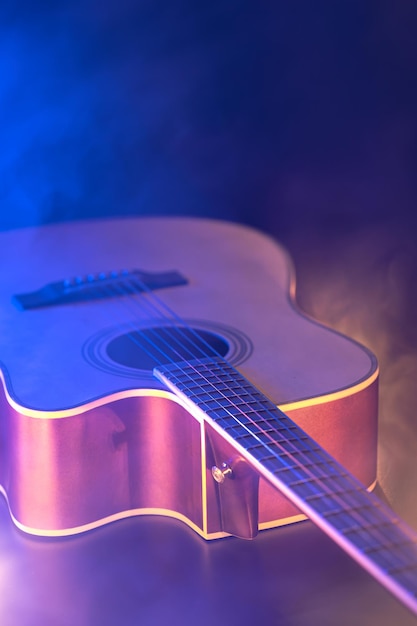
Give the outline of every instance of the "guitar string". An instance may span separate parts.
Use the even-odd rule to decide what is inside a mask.
[[[363,526],[365,520],[365,533],[369,534],[369,530],[372,529],[372,537],[376,540],[378,534],[378,540],[379,544],[378,546],[379,550],[384,549],[388,545],[391,550],[393,545],[392,538],[392,531],[390,535],[389,529],[385,528],[386,532],[384,533],[380,526],[375,527],[375,518],[373,524],[368,524],[368,520],[363,515],[361,509],[352,510],[352,505],[346,506],[346,497],[335,496],[334,492],[330,489],[326,489],[326,484],[323,491],[323,485],[321,485],[322,491],[326,492],[332,498],[342,503],[342,507],[339,506],[339,511],[336,513],[339,514],[341,510],[343,515],[350,515],[358,524],[359,522],[359,527]],[[296,462],[302,469],[304,474],[308,474],[312,475],[314,480],[328,478],[328,474],[321,472],[321,464],[317,467],[316,463],[316,473],[318,468],[319,470],[318,475],[308,471],[305,467],[306,463],[300,463],[296,461]],[[409,561],[408,554],[404,560],[404,556],[401,553],[401,549],[405,549],[403,545],[397,547],[397,565],[401,560],[401,569],[409,565]],[[372,501],[368,493],[365,492],[362,497],[366,497],[366,504],[369,508],[369,503],[372,502],[372,509],[375,513],[375,504],[379,514],[381,513],[380,508],[377,501]],[[386,519],[389,523],[391,525],[393,521],[393,517],[391,512],[388,509],[386,512]],[[212,380],[206,378],[202,373],[200,367],[197,372],[199,376],[203,376],[203,377],[212,387]],[[310,463],[311,459],[311,450],[307,450],[309,454],[305,454],[302,450],[301,456],[306,457]],[[278,445],[279,448],[283,449],[282,445],[280,446],[276,440],[268,436],[275,447]],[[258,429],[262,431],[262,429],[259,422],[253,422],[253,420],[250,420],[254,426]],[[252,438],[254,437],[259,440],[255,433],[249,429],[248,430]],[[265,441],[262,440],[261,443],[263,448],[267,447],[270,452],[271,450],[270,446],[265,446]],[[231,415],[232,419],[243,425],[237,418],[236,415]],[[160,301],[164,308],[171,312],[171,311],[163,301]],[[177,315],[173,314],[179,322],[181,322],[184,326],[184,322]],[[285,430],[290,432],[292,437],[294,436],[294,432],[286,427],[285,426]],[[151,300],[161,300],[154,296],[156,294],[151,294]],[[356,551],[360,547],[354,541],[350,540],[355,546]],[[300,448],[295,446],[295,451],[300,455]],[[415,587],[416,582],[414,576],[412,579],[412,583]],[[272,450],[272,454],[276,459],[276,450]],[[248,418],[247,412],[239,411]],[[407,546],[410,542],[410,538],[408,535],[407,540]],[[288,450],[284,448],[284,452],[287,457]],[[237,396],[240,399],[238,395],[232,389],[233,395]],[[404,539],[403,536],[400,540],[401,543],[404,543]],[[212,376],[212,372],[209,370],[208,376]],[[326,465],[328,468],[328,460],[326,457]],[[359,551],[363,554],[365,550],[361,549]],[[226,397],[227,401],[230,402],[230,397]],[[322,518],[324,517],[321,511],[319,513]],[[163,315],[162,317],[165,321],[167,317]],[[281,423],[280,428],[282,432],[283,426]],[[155,306],[153,306],[153,310],[157,310]],[[195,383],[196,381],[191,378],[192,382]],[[251,410],[248,404],[247,406],[248,410]],[[292,472],[294,472],[294,468],[290,468]],[[359,482],[355,487],[360,486]],[[256,398],[255,399],[256,402],[260,402]],[[321,499],[324,494],[320,494]],[[322,461],[322,457],[319,462],[320,464]],[[354,504],[357,505],[357,499]],[[381,521],[379,518],[378,520],[379,524]],[[175,341],[178,341],[176,337],[175,336]],[[180,355],[182,359],[184,355]],[[223,359],[221,356],[221,364]],[[240,411],[240,406],[237,407]],[[266,420],[261,420],[266,423]],[[206,355],[204,352],[203,354],[205,357]],[[292,443],[291,442],[291,446],[294,447]],[[362,501],[362,508],[364,505]],[[203,366],[207,369],[206,365]],[[252,394],[249,395],[253,398]],[[344,535],[346,539],[346,534],[344,534]],[[369,535],[368,537],[368,543],[369,541]],[[192,356],[195,357],[194,353]],[[209,346],[210,350],[212,348]],[[225,360],[226,364],[228,362]],[[193,367],[194,371],[196,369]],[[231,404],[236,407],[236,405]],[[250,454],[250,449],[248,451]],[[358,495],[356,493],[356,498]],[[293,459],[294,462],[294,456]]]
[[[185,327],[186,325],[184,321],[167,306],[165,302],[156,296],[151,292],[151,300],[158,301],[160,302],[161,306],[171,314],[171,316],[175,317],[177,321]],[[302,451],[290,441],[290,446],[295,449],[291,452],[296,452],[300,455],[301,451],[301,456],[306,457],[311,462],[311,450],[307,450],[308,454],[306,454]],[[274,439],[268,435],[268,437],[272,443],[280,448],[287,454],[288,450],[281,445]],[[382,538],[380,538],[381,543],[385,543],[387,539],[390,541],[390,545],[392,545],[391,538],[390,536],[381,532]],[[365,520],[366,523],[366,517],[362,518],[360,510],[355,512],[356,514],[357,521],[362,524]],[[380,511],[379,501],[374,497],[372,503],[372,508],[376,507]],[[346,512],[346,503],[345,499],[339,497],[335,499],[341,500],[343,506],[342,508],[343,512]],[[388,519],[391,524],[393,520],[393,515],[389,509],[385,512],[388,514]],[[255,422],[252,420],[250,420],[253,424],[258,429],[265,434],[260,425],[259,422]],[[161,314],[153,304],[152,309],[155,310],[161,316],[163,320],[167,319],[165,315]],[[302,468],[304,472],[306,470],[305,463],[300,463],[296,461]],[[328,494],[332,497],[334,497],[334,491],[327,489]],[[370,497],[369,493],[365,491],[366,501],[369,502]],[[199,341],[201,342],[200,338],[195,332],[193,328],[189,328],[196,336]],[[294,435],[294,431],[285,427],[285,430],[290,432],[292,437]],[[326,466],[328,461],[329,460],[334,466],[334,461],[331,457],[328,459],[326,458]],[[255,437],[259,440],[256,436],[256,433],[253,433],[253,431],[249,430],[251,437]],[[319,457],[319,471],[322,466],[322,459],[323,458]],[[220,364],[224,360],[227,364],[227,360],[217,354],[217,356],[220,356]],[[215,353],[215,351],[210,345],[205,342],[208,348]],[[342,470],[344,473],[344,468],[338,464],[338,471]],[[351,506],[347,510],[352,516],[352,508]],[[212,381],[204,377],[205,380],[208,380],[208,382],[212,387]],[[255,401],[256,403],[260,402],[250,394],[249,394]],[[273,456],[276,457],[276,451],[272,449]],[[252,408],[247,404],[246,405],[249,412]],[[232,390],[234,395],[239,398],[239,395]],[[240,410],[240,406],[243,405],[238,406],[232,403],[232,405],[236,407]],[[236,420],[236,415],[231,415],[232,419]],[[265,441],[261,440],[261,444],[265,447]],[[201,371],[199,367],[197,374],[201,375]],[[363,489],[362,485],[358,482],[358,486]],[[226,396],[226,400],[230,402],[230,398]],[[324,478],[329,477],[325,472]],[[174,337],[174,340],[178,342],[178,338]],[[143,288],[149,291],[144,284]],[[281,423],[280,428],[281,432],[283,429]],[[242,411],[240,412],[247,416],[245,412]],[[268,423],[263,418],[262,419],[263,422]],[[375,529],[375,525],[371,525],[372,528]],[[288,419],[284,413],[283,417]],[[314,479],[318,477],[313,474]],[[202,352],[203,356],[207,355],[203,352]],[[323,473],[322,475],[318,478],[323,478]],[[212,374],[209,369],[209,373],[208,375]],[[236,421],[242,425],[239,420]],[[317,443],[315,442],[309,438],[313,443]],[[378,527],[378,533],[381,531]],[[299,426],[295,425],[298,430]],[[266,447],[271,451],[269,446]],[[190,379],[195,383],[194,379]],[[328,456],[324,450],[325,455]],[[203,366],[207,369],[206,365]],[[248,451],[250,452],[250,448]],[[410,539],[408,536],[408,540]],[[375,537],[375,531],[374,534]]]
[[[383,539],[380,539],[380,542],[383,546],[386,542],[386,538],[390,539],[389,536],[387,537],[383,535]],[[354,548],[358,551],[363,554],[364,552],[357,544]],[[158,315],[161,316],[165,323],[168,321],[166,317],[162,314],[158,312]],[[122,288],[122,294],[128,295],[132,294],[126,290],[124,291]],[[141,309],[143,308],[143,303],[146,299],[141,296],[140,299],[142,304]],[[132,298],[128,300],[130,301],[128,302],[134,302],[140,306],[136,301],[136,298],[132,299]],[[162,355],[163,353],[158,346],[152,346],[156,348]],[[231,414],[232,419],[233,419],[239,423],[239,420],[237,420],[236,416],[232,415]],[[256,436],[253,432],[247,429],[249,433],[250,433],[252,437]],[[346,507],[346,504],[342,499],[343,508],[345,511]],[[184,360],[183,356],[181,353],[179,356],[182,362]],[[152,299],[155,299],[155,294],[151,293],[153,294],[150,294]],[[415,579],[413,578],[411,582],[414,586],[415,584]],[[143,343],[139,345],[141,349],[144,349]],[[330,492],[329,496],[334,497],[334,493]],[[155,358],[155,354],[150,354],[151,358]],[[277,442],[275,440],[271,440],[275,446]],[[257,425],[259,429],[259,426],[255,421],[254,424],[256,428]],[[408,564],[405,562],[403,562],[402,566]],[[208,381],[209,384],[212,385],[212,381]],[[132,329],[135,330],[133,323],[132,325]],[[192,382],[195,382],[194,379],[190,378]],[[146,336],[145,338],[149,343],[149,340]],[[226,398],[230,403],[230,398]],[[244,428],[245,428],[245,424],[241,424]],[[360,518],[359,522],[363,522],[362,518],[361,520]],[[137,294],[137,290],[134,289],[134,290]],[[264,442],[260,442],[264,445],[265,446]],[[150,341],[151,345],[154,343]],[[238,395],[234,393],[233,391],[233,395]],[[177,341],[176,337],[174,341]],[[237,410],[240,410],[239,406]],[[197,346],[199,350],[201,349]],[[305,467],[303,469],[305,472]],[[373,534],[375,535],[375,530]],[[131,339],[133,339],[132,337],[131,335]],[[199,375],[201,376],[201,372]],[[274,451],[274,455],[275,457],[275,453]],[[355,545],[354,541],[353,544]],[[205,353],[204,356],[206,356]],[[286,452],[285,449],[284,452]],[[350,514],[352,514],[351,511]],[[145,291],[147,290],[146,288]],[[148,305],[149,307],[149,302]]]
[[[171,317],[175,319],[176,323],[180,323],[180,328],[173,326],[182,333],[182,328],[186,328],[195,334],[199,343],[206,343],[207,347],[212,353],[220,358],[220,364],[223,359],[213,348],[198,335],[192,327],[188,327],[187,323],[178,316],[146,286],[143,282],[140,286],[143,291],[149,294],[151,300],[156,302],[170,313]],[[252,425],[269,439],[271,444],[281,449],[287,457],[288,455],[288,448],[287,450],[265,431],[263,431],[259,423],[248,417],[247,412],[252,410],[250,406],[246,403],[240,403],[240,406],[232,402],[230,396],[226,396],[225,394],[221,393],[226,401],[239,411],[242,415],[246,417]],[[341,513],[350,515],[354,518],[358,518],[357,521],[361,524],[366,523],[366,518],[360,516],[360,511],[354,510],[351,506],[347,506],[345,500],[329,488],[325,485],[321,485],[322,491],[332,499],[341,501],[342,506]],[[317,467],[317,462],[314,466],[319,475],[313,473],[308,470],[305,463],[301,463],[295,458],[291,459],[301,469],[303,474],[310,475],[316,484],[317,479],[322,480],[329,477],[328,473],[323,473],[322,469],[323,459],[320,455]],[[168,318],[154,305],[148,302],[143,296],[144,294],[140,294],[141,303],[137,302],[136,297],[128,300],[138,305],[142,311],[146,307],[153,312],[156,312],[158,316],[163,322],[172,324],[172,320]],[[277,455],[275,450],[271,449],[269,445],[262,440],[242,422],[234,415],[229,412],[230,417],[242,427],[265,448],[269,450],[275,459]],[[195,384],[196,380],[191,377],[179,366],[177,362],[170,359],[169,355],[161,350],[156,343],[152,341],[145,335],[145,339],[155,351],[155,349],[163,355],[165,359],[167,358],[174,364]],[[197,369],[190,363],[184,360],[184,355],[174,350],[182,362],[185,362],[197,373],[198,377],[202,377],[212,388],[213,382],[201,373],[201,368]],[[295,448],[289,454],[296,454],[305,458],[311,464],[311,450],[307,450],[307,454],[290,441],[290,447]],[[207,355],[198,344],[191,342],[191,346],[195,349],[200,352],[202,356],[207,357]],[[325,461],[327,468],[329,461],[334,467],[335,461],[331,457],[327,458],[329,455],[324,450],[325,456]],[[338,468],[336,461],[336,480],[339,476],[338,475],[342,469],[343,479],[345,473],[343,467]],[[142,343],[138,343],[132,335],[128,335],[132,341],[136,343],[140,349],[145,349]],[[119,290],[120,295],[132,295],[131,291],[126,289]],[[384,544],[390,537],[381,533],[382,539],[379,539],[380,543]],[[290,433],[292,439],[294,436],[294,430],[284,426],[284,430]],[[167,345],[170,352],[173,350],[172,341],[169,345],[164,338],[162,341]],[[373,508],[376,504],[377,509],[380,510],[380,506],[378,506],[378,501],[374,502],[371,497]],[[197,356],[187,348],[186,350],[194,359]],[[216,398],[212,397],[212,400],[218,404],[220,408],[226,408],[217,402]],[[356,486],[357,480],[354,478],[354,487],[362,487],[359,482]],[[261,422],[265,422],[270,428],[270,424],[265,419],[261,417]],[[152,353],[148,352],[148,356],[158,361]],[[305,440],[299,438],[297,433],[297,439],[305,445]],[[132,332],[137,333],[137,330],[132,323]],[[259,401],[252,394],[248,394],[258,403]],[[246,405],[247,409],[246,413],[240,408]],[[366,498],[368,502],[370,494],[365,491]],[[275,422],[277,418],[268,411]],[[371,528],[375,537],[374,530],[375,526],[371,524]],[[239,395],[232,390],[233,395],[239,398]],[[178,343],[178,339],[174,335],[173,340]],[[184,336],[187,343],[190,343],[189,338]],[[319,515],[324,518],[323,513],[319,511]],[[137,296],[137,291],[133,285],[134,292]],[[179,347],[184,348],[184,344],[182,342]],[[207,374],[213,376],[209,369]],[[282,431],[282,423],[278,429]],[[322,497],[323,494],[317,494],[318,497]],[[295,468],[289,467],[291,472]],[[143,307],[145,299],[146,301],[145,307]],[[250,448],[247,450],[250,455]],[[201,385],[196,385],[202,389]],[[161,360],[158,364],[162,365]],[[312,453],[317,456],[315,451]],[[296,430],[300,427],[296,426]],[[303,478],[300,482],[304,482]],[[389,519],[390,523],[393,520]],[[226,359],[223,360],[227,363]],[[310,440],[315,443],[314,440]]]
[[[185,348],[191,357],[197,358],[197,355],[189,350],[185,345],[190,343],[192,348],[200,352],[200,355],[204,358],[208,356],[197,343],[192,343],[189,338],[182,333],[182,328],[185,328],[195,335],[199,343],[203,343],[207,349],[215,356],[223,359],[219,353],[202,338],[198,335],[194,329],[168,308],[166,304],[161,301],[159,303],[170,312],[171,315],[180,326],[175,326],[176,329],[183,334],[184,342],[180,343],[175,335],[171,335],[171,340],[177,343],[180,348]],[[150,303],[140,294],[140,303],[134,299],[129,301],[129,303],[136,303],[141,311],[145,308],[157,315],[163,322],[172,324],[172,321],[165,315],[154,305]],[[167,352],[163,352],[157,345],[156,340],[153,342],[146,334],[141,337],[150,344],[152,348],[161,354],[167,360],[173,364],[179,365],[176,361],[171,360]],[[155,354],[144,348],[143,343],[137,341],[133,334],[128,337],[140,348],[146,350],[149,357],[156,359],[159,365],[163,365],[163,361],[157,358]],[[167,347],[169,351],[174,351],[178,357],[180,362],[187,362],[187,365],[193,365],[184,360],[184,355],[177,350],[173,349],[172,343],[168,344],[169,343],[164,339],[161,340]],[[142,290],[148,293],[153,301],[159,300],[149,289],[143,282],[140,286]],[[113,290],[121,295],[132,295],[130,290],[121,288]],[[227,395],[221,394],[225,400],[230,401],[231,405],[239,410],[243,414],[239,406],[233,403]],[[131,324],[132,332],[137,334],[138,330],[134,323]],[[213,386],[213,382],[201,375],[209,386]],[[150,334],[156,335],[156,331],[152,328],[148,329]],[[200,374],[200,370],[192,366],[195,373]],[[196,383],[196,380],[187,375],[191,382]],[[250,420],[255,427],[259,424]],[[239,395],[232,391],[233,395],[239,398]],[[250,435],[257,435],[251,431],[248,431]],[[277,443],[271,437],[271,443]],[[230,414],[233,419],[236,419],[234,415]],[[246,409],[250,410],[249,404]],[[276,417],[271,415],[275,421]],[[220,404],[218,408],[223,408]],[[294,451],[299,450],[294,447]],[[245,425],[238,422],[241,426]],[[148,319],[152,319],[150,315]],[[217,399],[213,398],[214,402]],[[264,442],[260,441],[261,445]]]
[[[357,542],[353,541],[351,539],[347,541],[354,547],[355,553],[359,554],[363,555],[367,553],[359,546]],[[381,575],[386,578],[386,572],[385,574],[384,569],[373,557],[373,559],[368,556],[367,555],[367,560],[374,564],[377,563],[379,571],[383,574]],[[415,584],[416,582],[414,577],[408,577],[412,579],[408,583],[413,586],[415,590]],[[405,561],[404,560],[401,566],[403,568],[408,566],[409,562]],[[328,519],[325,524],[334,528],[335,528],[335,524],[329,524]],[[240,421],[235,417],[237,416],[231,415],[232,419],[236,420],[238,422]],[[243,413],[239,407],[235,405],[238,410],[239,411]],[[254,426],[257,427],[257,424],[251,420],[249,421],[253,422]],[[231,399],[226,397],[226,399],[229,403]],[[305,474],[306,469],[307,468],[303,467],[303,471]],[[198,376],[202,376],[201,373],[197,372]],[[212,381],[208,381],[209,384],[212,385]],[[242,427],[245,428],[245,424],[241,424]],[[343,503],[344,505],[343,509],[346,509],[345,503]],[[346,543],[346,537],[344,534],[344,539]],[[385,543],[385,541],[380,540],[381,543]],[[273,440],[272,441],[276,446],[276,442]],[[155,294],[150,294],[154,297],[155,297]],[[334,494],[329,494],[333,497],[334,497]],[[388,521],[390,521],[388,515],[387,517]],[[253,436],[253,434],[250,430],[251,435]],[[320,512],[320,514],[323,520],[323,517]],[[352,512],[350,512],[350,515],[352,515]],[[185,372],[186,373],[188,378],[188,374]],[[181,360],[182,358],[182,354],[181,356]],[[194,383],[193,379],[191,379]],[[391,574],[391,578],[392,580],[392,576]],[[395,577],[394,580],[396,580]],[[383,582],[383,580],[380,581]],[[159,348],[158,349],[160,352]],[[174,363],[175,365],[175,360]],[[191,365],[193,368],[192,364]],[[238,394],[233,394],[236,395]],[[375,535],[375,530],[374,533]],[[402,555],[401,558],[402,560]]]
[[[233,403],[230,397],[230,388],[228,396],[221,394],[232,406],[238,409],[240,413],[246,417],[252,425],[269,439],[270,443],[279,448],[287,457],[289,451],[292,455],[296,454],[305,458],[308,463],[301,463],[295,458],[292,459],[301,470],[309,475],[314,479],[318,478],[315,474],[309,471],[307,468],[311,459],[311,454],[312,450],[305,451],[304,447],[301,449],[292,443],[295,431],[280,423],[280,429],[290,433],[291,437],[287,441],[292,449],[290,451],[268,434],[268,432],[262,430],[260,423],[255,421],[248,417],[247,412],[251,411],[251,407],[245,403],[238,405]],[[267,448],[273,458],[277,457],[276,451],[269,446],[264,440],[259,439],[257,433],[252,431],[233,414],[229,412],[230,417],[238,424],[244,428],[251,437],[256,439],[263,448]],[[167,307],[165,303],[155,296],[147,286],[139,280],[142,291],[150,295],[150,297],[164,307],[177,322],[182,325],[178,328],[186,327],[186,323]],[[150,304],[142,294],[140,297],[141,305],[135,299],[129,299],[129,302],[133,302],[139,306],[141,310],[145,307],[143,305],[146,301],[149,309],[153,310],[164,322],[172,322],[154,305]],[[132,341],[137,344],[139,348],[145,350],[150,357],[155,359],[155,354],[146,349],[142,343],[138,342],[132,334],[128,335]],[[144,340],[148,341],[153,349],[159,351],[166,359],[168,355],[161,350],[156,343],[151,341],[146,335]],[[320,475],[319,478],[328,478],[328,474],[320,472],[323,460],[320,456],[316,465]],[[202,375],[201,370],[193,367],[194,371],[206,381],[212,387],[214,382]],[[120,295],[127,295],[131,296],[132,292],[126,288],[118,290]],[[191,342],[192,348],[196,348],[200,351],[202,356],[206,357],[207,355],[198,345]],[[204,342],[209,350],[215,355],[221,357],[210,345]],[[181,362],[184,362],[184,356],[180,352],[176,352]],[[202,340],[190,326],[189,328],[196,336],[200,344]],[[335,497],[334,491],[326,489],[329,496]],[[169,350],[172,350],[172,345],[163,340],[163,343],[167,344]],[[251,394],[249,394],[251,398],[256,402],[260,402]],[[194,359],[196,355],[187,349],[187,350]],[[240,399],[239,395],[232,390],[233,395]],[[137,290],[133,285],[133,293],[137,295]],[[270,426],[263,417],[260,422],[265,422],[270,428]],[[243,411],[240,406],[245,407],[246,404],[247,411]],[[300,443],[306,443],[298,437],[297,431],[297,437]],[[193,383],[197,383],[192,377],[188,376]],[[184,348],[184,342],[180,344],[180,347]],[[220,408],[224,408],[221,404],[217,402]],[[174,336],[174,340],[178,343],[178,340]],[[276,417],[271,414],[275,422]],[[290,471],[295,469],[289,466]],[[185,341],[189,342],[188,336]],[[135,328],[132,323],[132,330]],[[162,365],[162,360],[158,362]],[[176,363],[174,360],[170,362]],[[209,370],[209,375],[212,374]]]
[[[175,317],[176,321],[180,323],[184,328],[188,327],[187,329],[193,332],[196,336],[197,340],[201,343],[205,343],[208,349],[212,352],[222,360],[224,359],[219,354],[196,333],[195,330],[188,326],[185,321],[175,314],[165,303],[155,296],[152,292],[150,295],[152,300],[158,301],[171,315],[171,317]],[[171,320],[164,315],[158,310],[156,306],[151,304],[152,303],[147,302],[148,310],[149,308],[152,312],[156,312],[162,321],[171,323]],[[167,353],[163,353],[154,342],[150,342],[149,338],[145,336],[145,340],[151,343],[151,346],[160,352],[164,357],[168,357]],[[191,346],[195,349],[199,350],[202,356],[205,357],[208,355],[195,343],[195,344]],[[148,287],[142,283],[140,288],[149,293],[150,291]],[[168,350],[172,350],[172,343],[168,344],[164,339],[163,342],[168,346]],[[181,361],[184,361],[184,355],[177,352],[177,354]],[[232,406],[236,408],[240,409],[240,406],[245,406],[245,404],[236,405],[231,402]],[[207,383],[213,386],[212,381],[202,376]],[[296,447],[290,442],[295,452],[300,452],[299,448]],[[276,440],[269,436],[270,441],[275,445],[277,444]],[[284,426],[285,430],[290,432],[292,436],[294,434],[292,430]],[[123,289],[119,292],[123,294],[129,293],[129,296],[131,292],[125,291]],[[178,338],[174,335],[171,339],[178,343]],[[240,399],[239,393],[238,394],[232,390],[233,395]],[[259,427],[259,422],[254,422],[251,420],[254,426]],[[141,303],[140,308],[143,309],[144,299],[141,299]],[[189,338],[184,335],[185,342],[190,342],[189,341]],[[195,358],[196,355],[192,353],[187,349],[190,355]],[[201,375],[200,371],[193,367],[194,371]],[[226,400],[230,401],[230,397],[226,396],[222,394]],[[181,347],[184,348],[185,344],[184,342],[178,345]],[[250,431],[248,431],[250,435],[257,435],[251,431]],[[251,411],[251,406],[246,405],[247,409]],[[196,381],[190,377],[189,378],[194,384]],[[139,347],[143,348],[143,344],[138,343]],[[269,425],[262,417],[261,420]],[[333,459],[329,458],[330,462],[334,462]],[[175,327],[181,331],[181,327]],[[276,417],[271,414],[275,421]],[[256,399],[250,394],[252,398],[256,401]],[[231,414],[232,419],[236,417]],[[130,339],[134,340],[133,335]],[[265,442],[260,441],[261,445]],[[305,467],[304,463],[301,467]],[[223,360],[227,363],[226,359]],[[283,448],[284,452],[287,451]],[[259,430],[263,430],[260,427]],[[189,365],[191,363],[186,363]],[[340,469],[345,469],[341,467]],[[299,441],[303,441],[302,439]],[[174,361],[171,362],[175,363]]]

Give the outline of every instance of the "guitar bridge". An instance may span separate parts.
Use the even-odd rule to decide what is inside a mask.
[[[131,295],[147,291],[152,291],[163,288],[184,285],[188,283],[187,279],[177,271],[157,272],[152,273],[134,269],[98,273],[85,275],[50,283],[35,291],[27,293],[13,295],[12,300],[18,309],[25,310],[49,306],[56,306],[66,304]]]

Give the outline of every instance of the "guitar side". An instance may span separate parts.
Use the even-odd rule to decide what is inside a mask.
[[[234,451],[205,424],[190,416],[175,396],[142,371],[135,378],[84,359],[82,347],[101,329],[122,328],[132,320],[132,310],[112,301],[79,303],[30,312],[17,311],[9,301],[13,293],[33,290],[49,280],[128,265],[152,270],[177,268],[189,278],[189,286],[164,290],[163,299],[186,319],[199,320],[202,326],[237,329],[234,337],[248,337],[251,349],[241,354],[236,350],[237,367],[367,486],[374,484],[376,463],[377,363],[366,350],[298,314],[290,300],[291,270],[285,254],[273,241],[241,226],[201,220],[173,219],[134,219],[61,225],[3,234],[2,250],[15,270],[1,285],[1,327],[8,340],[1,349],[2,372],[0,481],[14,520],[21,529],[35,534],[60,535],[83,531],[129,515],[156,513],[179,518],[207,539],[230,534],[252,536],[260,529],[300,519],[299,512],[265,482],[255,480],[246,466],[242,468],[241,479],[234,481],[229,497],[221,500],[210,472],[217,459],[233,456]],[[19,257],[24,249],[32,259],[30,275]]]

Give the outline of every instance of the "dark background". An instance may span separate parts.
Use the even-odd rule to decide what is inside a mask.
[[[394,508],[417,529],[417,384],[417,332],[416,327],[417,237],[417,6],[412,0],[266,1],[216,1],[208,3],[160,0],[36,1],[0,4],[0,229],[111,215],[178,214],[201,215],[240,221],[262,229],[281,240],[291,252],[298,272],[298,303],[311,314],[365,343],[377,354],[381,367],[379,479]]]
[[[3,3],[0,10],[1,114],[1,228],[111,214],[205,214],[248,222],[287,238],[297,231],[343,230],[408,220],[413,223],[416,194],[417,8],[411,0],[315,2],[219,1],[199,5],[189,0],[114,0],[62,2],[40,1]]]

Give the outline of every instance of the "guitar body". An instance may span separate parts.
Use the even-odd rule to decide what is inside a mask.
[[[225,358],[368,487],[376,481],[377,397],[377,363],[365,348],[303,316],[295,307],[293,273],[287,254],[271,239],[246,227],[216,221],[180,218],[139,218],[71,223],[0,233],[0,254],[3,271],[0,287],[0,362],[2,382],[0,393],[0,483],[14,522],[26,532],[42,535],[64,535],[80,532],[129,515],[160,514],[179,518],[207,539],[229,534],[252,538],[258,530],[301,519],[299,511],[235,454],[234,447],[204,422],[189,413],[179,399],[152,375],[152,362],[139,346],[127,346],[129,332],[157,333],[167,324],[149,293],[69,302],[19,311],[12,298],[18,294],[35,292],[45,285],[73,277],[132,268],[155,272],[177,270],[189,282],[154,292],[197,332],[223,352]],[[210,471],[226,459],[235,460],[235,476],[221,492]]]

